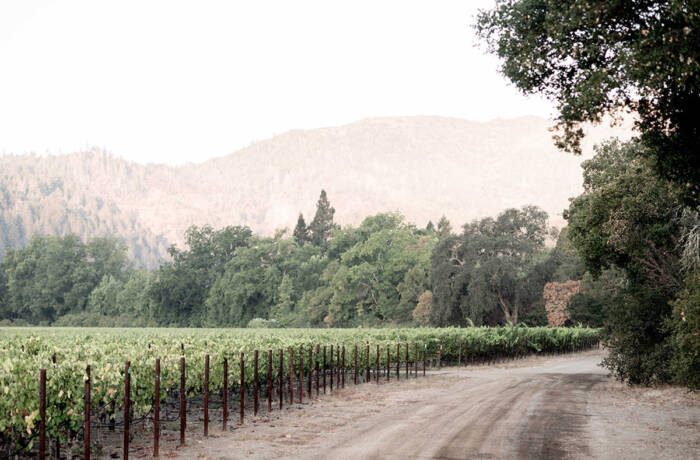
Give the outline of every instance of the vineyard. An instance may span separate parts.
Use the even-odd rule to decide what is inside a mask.
[[[205,435],[210,421],[214,420],[221,426],[233,421],[229,410],[241,411],[235,423],[245,422],[245,411],[274,410],[319,393],[362,382],[425,375],[425,368],[445,364],[478,365],[535,354],[571,352],[597,345],[598,333],[596,329],[507,327],[503,328],[334,329],[198,329],[33,329],[12,328],[0,329],[0,456],[43,454],[49,445],[53,454],[70,449],[89,459],[90,451],[100,447],[99,431],[123,432],[124,458],[129,454],[130,427],[136,425],[153,431],[153,453],[157,455],[161,423],[180,427],[180,443],[185,443],[186,424],[202,418]]]

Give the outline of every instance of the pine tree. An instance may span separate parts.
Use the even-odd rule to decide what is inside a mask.
[[[450,236],[452,232],[452,228],[450,223],[448,219],[443,215],[440,219],[437,225],[437,234],[440,239]]]
[[[310,224],[308,228],[310,232],[310,239],[313,244],[319,246],[324,246],[328,240],[331,232],[335,227],[333,220],[335,209],[330,206],[325,190],[322,190],[317,205],[316,213],[313,220]]]
[[[435,227],[431,220],[430,219],[426,226],[426,232],[429,234],[433,234],[435,231]]]
[[[303,246],[309,239],[309,230],[307,227],[302,213],[300,213],[298,219],[296,226],[293,232],[293,237],[295,241],[296,241],[298,245]]]

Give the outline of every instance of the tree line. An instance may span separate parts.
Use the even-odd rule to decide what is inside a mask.
[[[457,233],[445,217],[420,229],[395,212],[368,216],[360,225],[341,227],[334,222],[334,209],[322,190],[313,220],[307,226],[301,214],[293,232],[281,231],[271,237],[258,237],[247,227],[235,225],[216,230],[208,226],[190,228],[185,234],[186,246],[169,248],[171,259],[153,271],[132,269],[123,242],[113,238],[96,238],[84,243],[76,237],[36,236],[26,247],[10,250],[0,265],[0,317],[15,324],[204,326],[337,327],[404,325],[451,325],[546,324],[541,290],[547,281],[580,278],[584,267],[573,251],[564,232],[556,236],[547,226],[547,213],[534,206],[506,210],[495,218],[487,218],[464,225]],[[553,246],[544,244],[548,238],[557,243]]]
[[[75,236],[35,236],[26,247],[10,250],[0,264],[0,319],[6,324],[38,324],[91,326],[294,327],[537,325],[547,324],[541,290],[550,281],[582,280],[582,291],[572,298],[568,308],[573,323],[604,327],[610,352],[606,364],[622,378],[639,383],[674,381],[697,386],[700,277],[700,220],[697,210],[684,201],[684,190],[659,177],[647,160],[639,154],[642,143],[610,141],[598,147],[594,157],[584,163],[584,192],[572,200],[565,216],[570,224],[560,232],[547,227],[547,213],[534,206],[504,210],[500,215],[469,222],[456,232],[445,217],[420,229],[395,212],[366,217],[360,225],[341,227],[334,222],[334,211],[325,192],[321,193],[314,218],[308,226],[301,214],[293,232],[280,231],[271,237],[256,236],[247,226],[191,227],[186,233],[186,247],[170,247],[171,259],[152,271],[132,269],[124,243],[116,238],[97,238],[84,242]]]

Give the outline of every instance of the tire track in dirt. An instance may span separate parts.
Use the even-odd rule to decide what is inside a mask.
[[[598,374],[553,374],[541,401],[533,407],[533,410],[519,434],[518,457],[525,458],[557,459],[566,458],[583,458],[591,456],[586,429],[589,416],[586,412],[586,403],[594,386],[605,381],[605,376]]]
[[[589,452],[585,440],[585,406],[587,393],[597,383],[605,379],[604,373],[593,366],[583,366],[594,373],[587,373],[582,369],[558,363],[550,369],[544,366],[533,371],[526,368],[510,372],[504,369],[485,369],[465,374],[463,370],[446,371],[443,377],[452,378],[458,373],[462,376],[437,395],[432,392],[421,395],[416,402],[419,409],[396,406],[364,423],[359,430],[352,431],[352,436],[360,442],[350,442],[345,435],[340,442],[327,443],[323,451],[302,455],[301,458],[397,458],[483,459],[502,458],[528,458],[549,459],[586,456]]]
[[[630,390],[617,386],[598,365],[603,355],[595,351],[554,357],[536,357],[486,367],[448,368],[431,372],[428,377],[379,385],[373,383],[350,387],[329,398],[321,397],[305,407],[295,406],[235,428],[234,432],[220,433],[217,439],[196,440],[197,445],[173,453],[176,458],[335,459],[477,459],[644,458],[695,458],[698,451],[695,427],[700,419],[700,406],[697,399],[672,390]]]
[[[499,432],[506,431],[499,425],[509,419],[512,411],[530,391],[531,383],[522,381],[500,390],[496,389],[487,395],[483,395],[480,401],[465,400],[465,405],[472,404],[472,409],[466,412],[464,417],[457,419],[460,429],[446,440],[436,453],[435,457],[445,459],[482,458],[500,458],[504,454],[503,450],[507,446],[497,441],[502,436]]]

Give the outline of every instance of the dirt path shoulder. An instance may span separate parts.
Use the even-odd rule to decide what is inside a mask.
[[[450,368],[432,372],[428,377],[388,383],[353,386],[324,397],[255,419],[248,419],[244,426],[216,432],[207,439],[193,438],[184,449],[165,449],[165,457],[190,458],[311,458],[388,458],[392,459],[425,458],[530,458],[537,459],[588,458],[631,459],[700,458],[700,396],[678,388],[644,389],[627,387],[611,380],[598,364],[602,356],[598,351],[550,358],[536,358],[488,367]]]

